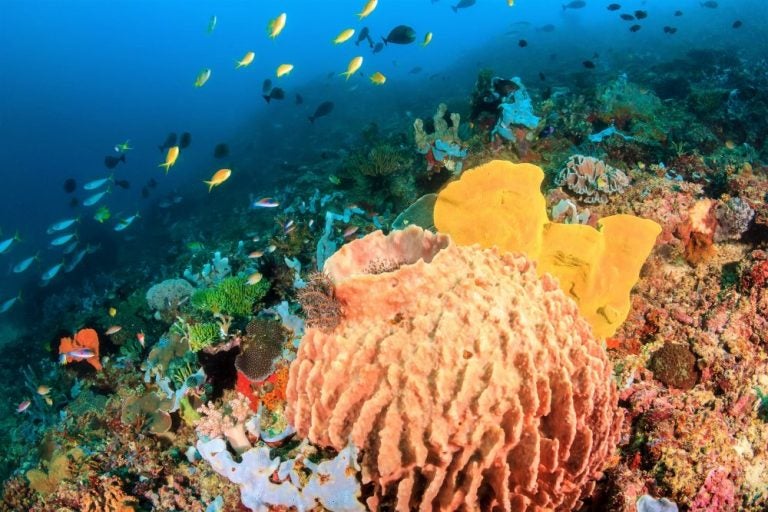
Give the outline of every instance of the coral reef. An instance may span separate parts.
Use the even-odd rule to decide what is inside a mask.
[[[101,371],[102,367],[99,355],[99,348],[100,344],[98,334],[94,329],[87,328],[79,330],[74,336],[74,338],[66,337],[61,338],[59,346],[59,352],[60,356],[65,363],[84,361],[91,365],[97,371]],[[86,349],[90,351],[92,355],[84,357],[83,356],[71,355],[79,349]]]
[[[297,298],[305,314],[306,325],[325,331],[330,331],[336,328],[341,321],[343,314],[341,305],[336,299],[333,283],[324,272],[316,272],[311,275],[305,287],[298,292]]]
[[[656,222],[629,215],[614,215],[602,218],[597,229],[586,225],[553,223],[548,221],[544,198],[539,190],[544,172],[537,166],[495,160],[464,173],[461,179],[451,183],[439,193],[434,212],[435,224],[439,231],[450,234],[453,240],[462,245],[478,243],[485,248],[495,246],[504,251],[521,252],[536,263],[539,274],[550,273],[558,279],[561,288],[577,303],[582,314],[590,323],[596,336],[609,337],[620,327],[630,310],[629,292],[638,279],[640,270],[661,229]]]
[[[597,158],[580,155],[571,155],[556,179],[557,186],[564,186],[578,196],[579,200],[585,203],[604,203],[608,201],[609,195],[622,193],[629,185],[629,179],[625,173],[608,165]]]
[[[216,472],[240,486],[242,505],[253,511],[263,511],[283,509],[293,509],[301,511],[313,509],[318,503],[326,510],[338,512],[361,512],[365,509],[358,500],[360,489],[355,475],[357,451],[351,446],[343,449],[331,460],[316,464],[306,457],[282,461],[278,458],[272,458],[267,447],[255,447],[243,453],[240,462],[236,462],[226,448],[226,444],[220,438],[207,441],[199,440],[196,447],[205,460],[209,462]]]
[[[426,156],[427,170],[433,172],[439,172],[443,167],[455,175],[460,174],[463,168],[463,160],[468,154],[459,136],[460,120],[460,114],[454,112],[449,114],[447,104],[441,103],[433,117],[432,132],[428,134],[423,120],[419,118],[415,119],[413,124],[415,145],[418,152]],[[449,125],[445,117],[449,117],[451,124]]]
[[[194,290],[193,286],[187,281],[183,279],[168,279],[154,285],[147,290],[146,299],[148,305],[153,311],[163,312],[170,309],[175,309],[185,300],[193,294]]]
[[[209,438],[225,437],[233,449],[240,454],[251,448],[251,443],[248,438],[245,427],[245,422],[251,417],[250,403],[244,395],[238,394],[217,408],[213,403],[204,404],[197,411],[202,415],[195,425],[198,433]]]
[[[269,282],[262,280],[252,285],[248,284],[245,277],[232,276],[223,279],[215,286],[196,291],[192,296],[191,303],[197,309],[215,314],[220,313],[237,316],[248,316],[252,311],[254,304],[262,299],[269,289]]]
[[[188,324],[187,329],[187,340],[191,351],[198,352],[217,343],[223,336],[219,325],[211,322],[202,322],[200,323]]]
[[[350,440],[363,451],[363,479],[376,489],[368,504],[371,510],[391,501],[398,510],[428,509],[434,506],[508,510],[571,509],[589,493],[617,443],[621,419],[605,353],[571,301],[565,297],[551,277],[537,277],[532,263],[523,257],[450,244],[448,238],[413,227],[384,236],[380,231],[345,245],[324,266],[335,284],[337,296],[345,308],[345,319],[330,333],[308,328],[289,374],[287,415],[301,435],[320,445],[342,449]],[[401,263],[395,270],[373,274],[363,272],[373,258],[390,258]]]
[[[257,382],[266,379],[274,370],[274,360],[280,356],[285,341],[287,337],[284,329],[279,321],[258,318],[251,321],[246,328],[246,334],[241,342],[241,351],[235,360],[235,368],[252,382]]]

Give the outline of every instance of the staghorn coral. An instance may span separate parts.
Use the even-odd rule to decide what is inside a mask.
[[[349,441],[362,450],[363,483],[372,483],[374,495],[367,504],[373,511],[391,501],[397,510],[511,510],[572,509],[589,493],[617,443],[622,415],[617,408],[617,394],[606,354],[573,303],[561,292],[552,276],[537,277],[534,264],[519,255],[451,244],[448,238],[412,227],[385,236],[379,231],[346,245],[326,262],[325,269],[336,285],[336,294],[345,307],[345,319],[330,333],[308,328],[289,373],[287,416],[299,434],[317,444],[342,449]],[[394,272],[371,274],[361,272],[373,257],[391,258],[402,263]]]
[[[332,281],[323,272],[317,272],[310,275],[306,286],[298,291],[297,298],[306,316],[306,325],[326,331],[332,331],[339,323],[343,315],[340,303],[336,299]]]
[[[191,324],[187,325],[188,335],[188,341],[190,350],[197,352],[206,348],[212,345],[221,339],[222,335],[220,326],[216,323],[208,322],[203,322],[199,323]]]
[[[615,168],[596,158],[577,154],[570,157],[556,179],[557,186],[564,186],[579,196],[579,199],[585,203],[607,203],[609,195],[623,192],[629,185],[629,179],[624,172]]]

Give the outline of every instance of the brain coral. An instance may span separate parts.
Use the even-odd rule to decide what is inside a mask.
[[[346,245],[327,261],[324,269],[335,283],[337,297],[344,306],[344,318],[332,332],[308,328],[289,373],[287,416],[300,434],[317,444],[341,450],[349,441],[362,450],[363,481],[373,483],[368,505],[373,511],[391,502],[397,510],[571,510],[590,493],[617,442],[621,423],[611,365],[573,301],[567,298],[550,275],[538,277],[533,263],[518,255],[452,244],[449,238],[413,226],[386,236],[378,231]],[[388,272],[364,273],[373,258],[397,262]]]

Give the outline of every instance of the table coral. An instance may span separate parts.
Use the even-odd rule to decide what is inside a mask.
[[[287,414],[300,435],[317,444],[341,449],[350,441],[363,450],[363,482],[373,484],[374,496],[367,502],[371,510],[392,501],[397,510],[469,509],[536,510],[543,508],[571,510],[591,491],[617,441],[622,416],[617,409],[617,396],[606,354],[571,300],[567,299],[551,276],[537,277],[534,265],[523,257],[488,249],[452,245],[447,237],[413,227],[384,236],[380,231],[348,244],[327,261],[324,269],[335,283],[337,296],[344,305],[345,318],[330,334],[310,327],[306,332],[289,373]],[[376,274],[364,273],[372,258],[388,258],[399,263],[394,269]]]

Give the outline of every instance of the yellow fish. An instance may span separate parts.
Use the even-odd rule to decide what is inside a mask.
[[[366,4],[362,11],[357,15],[361,20],[369,15],[374,11],[377,6],[378,0],[369,0]]]
[[[351,28],[348,28],[339,33],[339,34],[333,41],[334,44],[340,44],[348,40],[355,34],[355,30]]]
[[[386,82],[386,78],[382,73],[377,71],[373,74],[370,77],[371,82],[377,85],[382,85]]]
[[[160,167],[164,167],[167,175],[170,168],[175,164],[177,159],[179,155],[179,146],[171,146],[168,150],[164,163],[159,165]]]
[[[117,312],[116,308],[112,307],[111,306],[108,310],[108,313],[110,317],[115,317],[117,313]]]
[[[252,51],[250,51],[246,53],[242,59],[236,62],[236,69],[238,68],[245,67],[251,64],[253,61],[255,57],[255,53]]]
[[[213,175],[210,181],[204,181],[204,183],[209,185],[209,194],[213,187],[221,185],[224,182],[231,176],[231,169],[220,169]]]
[[[362,65],[363,61],[363,56],[357,56],[350,60],[346,72],[341,73],[341,75],[345,76],[347,81],[350,76],[360,69]]]
[[[194,84],[196,88],[197,87],[202,87],[209,79],[211,75],[211,69],[207,68],[201,71],[198,75]]]
[[[286,13],[282,13],[273,20],[269,21],[267,30],[270,38],[276,38],[281,32],[284,28],[286,24],[287,15]]]
[[[256,272],[252,274],[247,278],[247,284],[251,285],[255,285],[261,281],[263,277],[261,273],[257,272]]]
[[[427,46],[431,41],[433,36],[433,34],[432,32],[428,32],[425,36],[423,41],[422,44],[423,47]]]
[[[280,65],[279,65],[276,71],[276,75],[278,78],[288,74],[293,70],[294,66],[291,64],[282,64]]]

